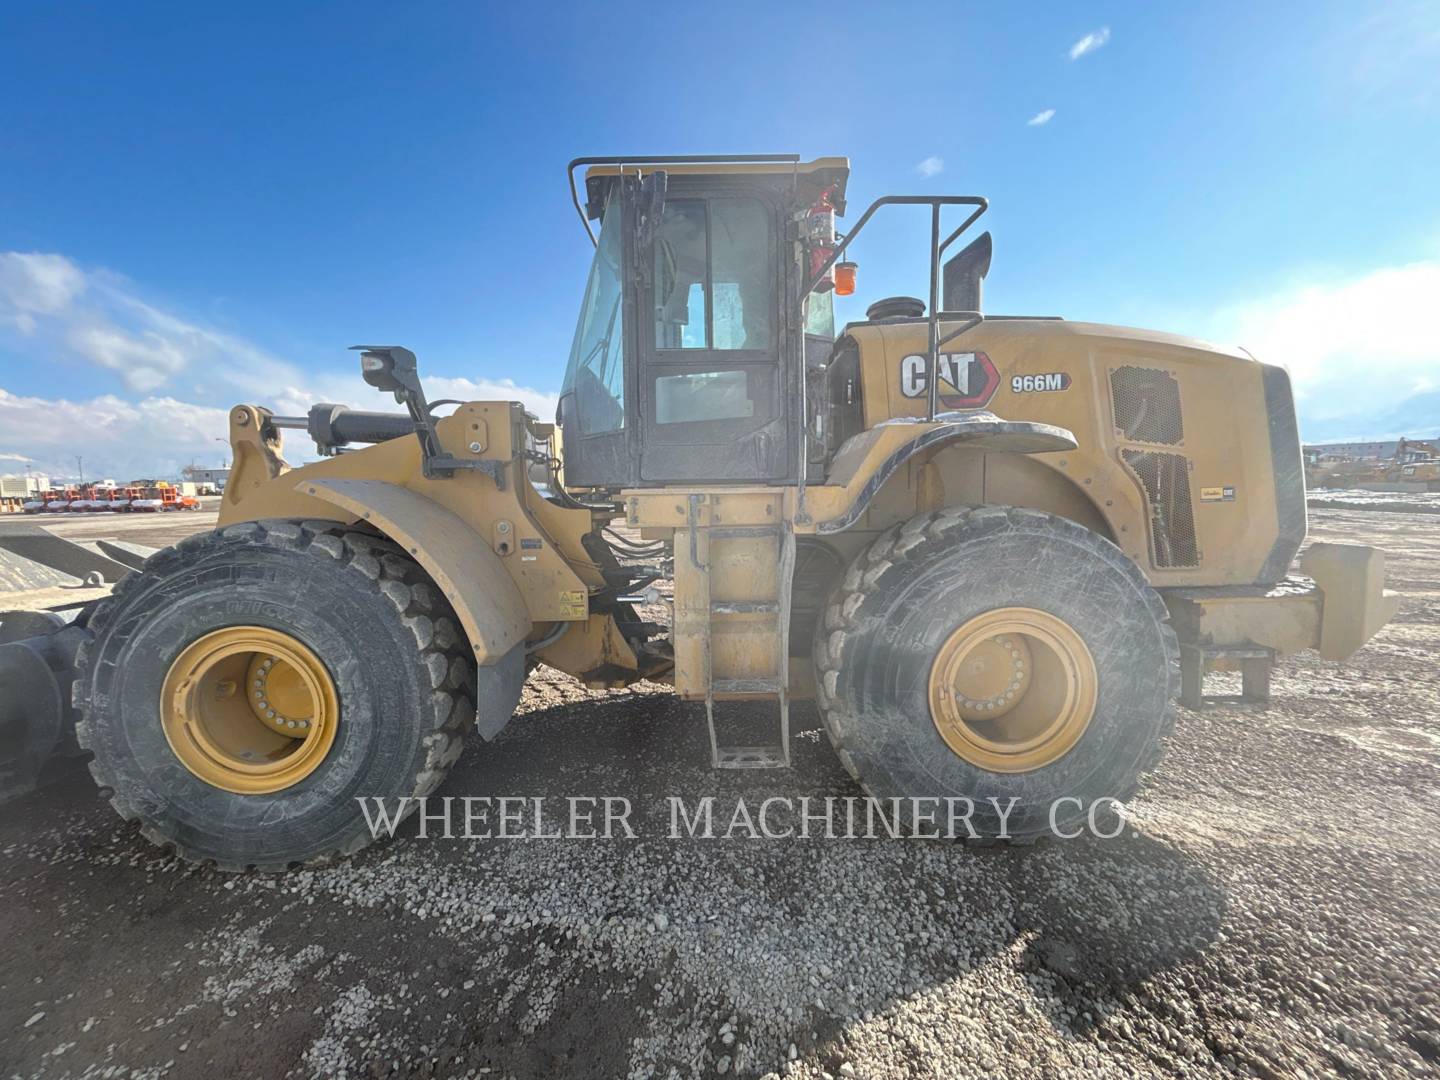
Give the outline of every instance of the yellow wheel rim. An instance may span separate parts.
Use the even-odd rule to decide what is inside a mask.
[[[338,695],[328,671],[310,649],[286,633],[259,626],[240,626],[214,631],[196,640],[172,663],[161,690],[162,727],[173,752],[191,773],[215,787],[242,794],[266,794],[286,789],[310,775],[323,761],[334,743],[339,715]]]
[[[1014,607],[991,610],[967,621],[944,642],[933,663],[929,681],[929,699],[933,721],[949,748],[964,760],[989,771],[1015,773],[1038,769],[1057,761],[1075,745],[1090,723],[1097,699],[1098,679],[1093,658],[1080,636],[1065,621],[1038,609]]]

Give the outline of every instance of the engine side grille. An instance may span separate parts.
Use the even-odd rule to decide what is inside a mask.
[[[1109,375],[1115,424],[1127,440],[1154,444],[1177,445],[1183,441],[1184,433],[1178,382],[1164,370],[1127,366],[1113,369]]]
[[[1154,566],[1162,568],[1194,567],[1200,565],[1189,480],[1189,461],[1184,455],[1128,449],[1122,452],[1123,460],[1135,473],[1145,494],[1150,514],[1152,555]]]

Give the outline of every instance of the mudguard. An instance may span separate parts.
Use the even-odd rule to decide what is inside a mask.
[[[936,450],[945,445],[959,444],[995,452],[1028,454],[1073,450],[1077,445],[1074,435],[1066,429],[1047,424],[1027,421],[1007,421],[987,411],[939,413],[933,422],[920,419],[894,419],[853,436],[838,450],[827,485],[838,485],[853,491],[843,512],[816,525],[817,534],[835,534],[851,527],[864,513],[875,494],[900,467],[917,454]]]
[[[317,479],[304,480],[295,488],[305,494],[328,501],[355,518],[366,521],[398,543],[422,566],[450,603],[471,643],[477,664],[483,667],[500,663],[531,632],[532,624],[523,596],[494,551],[463,519],[431,499],[398,485],[375,480]]]
[[[311,479],[296,485],[303,493],[329,502],[356,518],[367,521],[404,548],[417,561],[448,599],[470,642],[477,662],[475,730],[487,741],[493,739],[508,722],[519,701],[525,677],[525,638],[533,627],[524,599],[495,552],[464,520],[438,503],[399,485],[373,480]]]

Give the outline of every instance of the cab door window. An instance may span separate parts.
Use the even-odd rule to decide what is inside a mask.
[[[746,198],[667,201],[655,246],[655,349],[661,353],[674,350],[739,351],[773,351],[775,333],[775,299],[768,208],[758,200]]]

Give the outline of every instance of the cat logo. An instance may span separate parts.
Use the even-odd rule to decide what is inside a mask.
[[[984,352],[940,353],[938,400],[947,410],[982,409],[993,397],[1000,384],[999,374],[990,358]],[[928,395],[927,367],[929,358],[923,354],[911,354],[902,360],[900,368],[900,386],[902,394],[908,398],[920,398]]]

